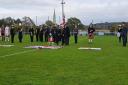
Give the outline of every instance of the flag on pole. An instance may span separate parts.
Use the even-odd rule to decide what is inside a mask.
[[[64,28],[66,21],[65,20],[65,16],[63,16],[62,23],[59,25],[63,26],[61,27]]]

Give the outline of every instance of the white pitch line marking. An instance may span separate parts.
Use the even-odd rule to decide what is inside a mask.
[[[3,58],[16,55],[22,54],[34,51],[37,51],[35,49],[33,50],[26,51],[15,53],[11,54],[2,56],[0,56],[0,58]]]

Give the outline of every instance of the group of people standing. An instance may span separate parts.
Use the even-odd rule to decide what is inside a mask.
[[[50,45],[54,43],[56,43],[56,45],[59,45],[61,42],[61,45],[69,45],[70,39],[70,27],[69,29],[68,25],[65,25],[64,27],[57,25],[59,26],[55,26],[39,27],[35,27],[37,28],[30,27],[28,32],[30,36],[30,42],[34,42],[34,38],[37,42],[49,42]],[[6,27],[2,26],[0,29],[0,38],[3,38],[0,40],[5,41],[10,41],[10,36],[11,38],[11,43],[14,43],[16,33],[17,35],[18,33],[18,39],[20,43],[22,43],[24,34],[23,28],[21,27],[16,30],[13,24],[11,27],[7,26]],[[93,25],[90,25],[88,29],[88,39],[89,41],[87,42],[92,43],[93,39],[94,39],[94,35],[95,29],[94,30]],[[72,31],[74,36],[74,43],[77,44],[78,42],[78,37],[79,31],[78,33],[78,28],[76,25]]]
[[[9,41],[10,31],[9,26],[4,26],[6,27],[3,26],[1,27],[0,28],[0,37],[2,41]]]
[[[15,34],[16,30],[15,32],[14,26],[11,27],[7,25],[8,26],[1,26],[0,29],[0,40],[8,42],[10,41],[10,36],[11,38],[11,42],[14,43],[14,38]]]
[[[68,26],[66,24],[62,29],[62,27],[58,25],[59,26],[55,26],[39,27],[35,27],[37,28],[30,27],[28,31],[28,32],[30,36],[30,42],[34,42],[35,39],[38,42],[45,42],[56,43],[58,46],[61,42],[61,45],[69,45],[70,39],[70,30]],[[22,27],[17,29],[17,31],[13,25],[12,26],[8,27],[10,26],[7,26],[3,27],[5,26],[0,27],[0,37],[2,41],[10,41],[10,36],[11,38],[11,43],[14,43],[16,33],[17,35],[18,33],[18,39],[20,43],[22,43],[24,34],[24,29]],[[76,26],[74,29],[74,35],[76,45],[78,41],[78,39],[77,41],[78,37],[78,29]]]
[[[70,31],[69,27],[67,26],[66,26],[63,28],[62,28],[58,25],[59,26],[55,26],[51,27],[53,26],[41,27],[37,27],[36,29],[32,28],[29,29],[30,41],[33,42],[34,38],[35,35],[36,37],[36,41],[39,42],[37,41],[43,42],[56,43],[58,46],[61,41],[62,46],[63,45],[69,45]]]
[[[38,27],[34,28],[32,27],[29,28],[29,32],[28,32],[30,36],[30,42],[34,42],[34,38],[37,42],[41,41],[39,42],[49,42],[49,45],[53,45],[51,44],[56,43],[56,45],[59,45],[61,42],[61,45],[69,45],[70,39],[70,27],[69,29],[68,25],[65,25],[62,29],[62,27],[58,25],[59,26],[52,26],[42,27]],[[15,35],[18,34],[18,38],[20,43],[22,43],[24,34],[23,28],[22,27],[17,30],[15,28],[13,25],[11,27],[7,25],[8,26],[1,26],[0,29],[0,40],[8,42],[9,40],[10,42],[10,36],[11,38],[11,43],[14,43]],[[121,23],[123,24],[118,26],[119,30],[118,28],[118,34],[117,32],[119,39],[120,44],[122,42],[124,47],[126,47],[127,41],[127,34],[128,30],[125,23]],[[93,25],[90,25],[88,29],[88,42],[91,43],[93,42],[95,29],[94,30]],[[79,43],[78,42],[78,29],[76,25],[73,30],[74,40],[75,44]]]

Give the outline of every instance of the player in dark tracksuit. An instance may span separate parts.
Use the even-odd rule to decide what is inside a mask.
[[[61,31],[61,37],[62,47],[65,43],[64,32],[64,28],[62,28]]]
[[[78,42],[78,29],[76,25],[73,31],[75,42],[76,45]]]
[[[122,29],[121,25],[119,25],[118,33],[120,34],[119,39],[119,43],[121,43],[122,39],[121,33]]]
[[[55,36],[55,42],[58,46],[60,41],[61,41],[61,36],[62,38],[61,33],[62,28],[61,30],[59,26],[59,25],[55,28],[54,32]]]
[[[70,32],[70,30],[68,26],[67,25],[64,29],[64,37],[65,45],[69,45]]]
[[[22,28],[21,28],[18,33],[19,42],[22,43],[23,36],[23,32]]]
[[[128,30],[126,26],[124,24],[121,32],[121,34],[123,42],[123,46],[126,47],[127,41],[127,34]]]
[[[33,42],[34,36],[34,29],[32,28],[29,29],[30,38],[31,42]]]
[[[15,31],[14,26],[12,26],[10,30],[11,38],[11,43],[14,43]]]
[[[45,42],[48,42],[48,38],[50,33],[50,28],[48,27],[46,28],[44,34],[45,32]]]
[[[2,41],[6,40],[5,39],[5,31],[4,26],[2,26],[1,31]]]
[[[61,28],[58,28],[58,40],[60,43],[61,39]]]
[[[43,41],[44,32],[43,28],[41,28],[39,34],[39,38],[42,43]]]
[[[54,40],[55,38],[55,42],[58,46],[59,45],[60,37],[61,33],[58,27],[57,26],[54,30],[54,38],[55,36]]]
[[[38,43],[39,39],[39,34],[40,30],[37,26],[36,30],[35,34],[36,32],[36,40]]]

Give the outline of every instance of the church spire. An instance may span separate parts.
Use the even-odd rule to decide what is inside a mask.
[[[56,12],[54,8],[53,20],[53,23],[56,24]]]

